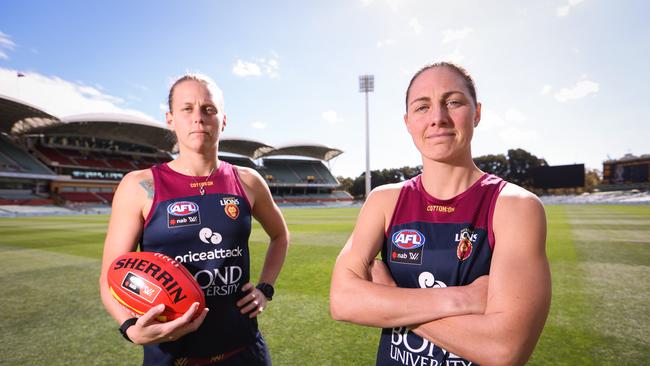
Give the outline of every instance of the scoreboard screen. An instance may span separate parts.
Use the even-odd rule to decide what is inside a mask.
[[[533,186],[537,188],[542,188],[546,189],[551,188],[569,188],[584,187],[585,183],[585,171],[584,164],[573,164],[575,165],[546,166],[538,167],[532,170]]]

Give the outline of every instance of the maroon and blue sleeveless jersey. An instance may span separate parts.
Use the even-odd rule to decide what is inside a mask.
[[[485,174],[465,192],[449,200],[439,200],[428,194],[423,188],[421,176],[414,177],[405,183],[400,192],[382,248],[382,257],[398,286],[404,288],[427,288],[468,285],[479,277],[488,274],[495,242],[492,230],[492,220],[496,199],[506,182],[493,175]],[[382,330],[377,356],[377,365],[437,365],[468,365],[472,364],[408,330],[406,326]]]
[[[256,318],[250,319],[247,314],[242,315],[235,303],[244,296],[241,287],[249,281],[249,254],[248,241],[251,230],[251,208],[234,166],[221,160],[219,167],[211,177],[190,177],[174,171],[165,164],[152,167],[155,191],[151,210],[145,222],[140,247],[142,251],[161,252],[184,264],[193,275],[204,292],[207,306],[210,310],[200,328],[195,332],[188,334],[176,341],[144,346],[144,365],[161,365],[174,364],[178,358],[185,360],[183,364],[192,364],[192,359],[200,360],[229,353],[254,343],[258,330]],[[204,195],[200,195],[200,186],[206,190]]]

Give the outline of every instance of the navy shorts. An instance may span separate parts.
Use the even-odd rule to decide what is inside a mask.
[[[216,366],[271,366],[272,364],[268,348],[264,339],[259,332],[255,342],[241,352],[238,353],[227,359],[213,364]]]
[[[154,356],[150,354],[148,358],[143,364],[143,366],[152,365],[158,366],[162,365],[177,366],[272,366],[271,360],[267,345],[262,335],[258,332],[254,343],[222,354],[209,357],[184,357],[176,358],[170,353],[165,354],[161,353]]]

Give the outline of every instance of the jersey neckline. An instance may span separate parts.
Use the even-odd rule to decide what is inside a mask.
[[[452,203],[461,199],[465,196],[476,187],[480,185],[490,174],[484,172],[483,175],[464,191],[453,197],[448,199],[440,199],[433,196],[427,192],[423,185],[422,180],[422,173],[415,178],[417,186],[425,196],[429,200],[433,202],[439,203],[446,204]]]
[[[225,167],[225,161],[218,160],[218,167],[215,172],[209,175],[201,176],[193,176],[184,174],[177,171],[168,166],[168,161],[160,165],[162,168],[171,173],[180,177],[191,180],[200,179],[206,179],[209,177],[216,177],[222,175],[223,171]]]

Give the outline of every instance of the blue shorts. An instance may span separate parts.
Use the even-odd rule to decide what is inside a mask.
[[[176,358],[171,354],[160,354],[155,357],[155,363],[153,357],[149,358],[149,362],[144,361],[143,366],[151,365],[188,366],[272,366],[271,360],[267,345],[262,335],[258,332],[254,343],[225,353],[208,357],[182,357]]]
[[[242,351],[231,357],[219,362],[212,364],[218,366],[239,366],[243,365],[248,366],[271,366],[272,364],[268,348],[264,339],[259,332],[255,342]]]

